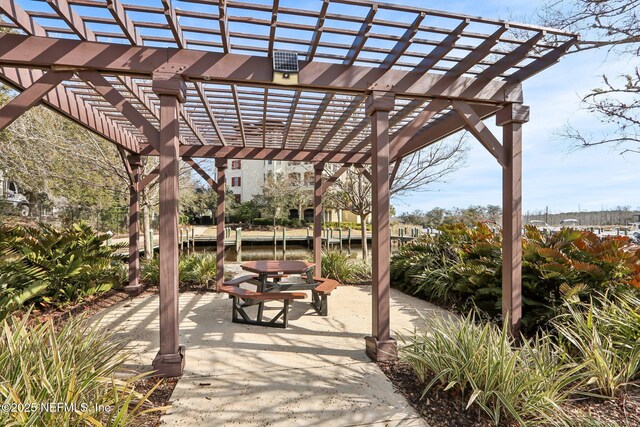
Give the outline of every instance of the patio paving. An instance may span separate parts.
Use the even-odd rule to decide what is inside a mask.
[[[400,393],[395,392],[390,381],[365,355],[363,337],[371,332],[371,295],[369,287],[341,286],[330,296],[329,317],[319,317],[305,301],[294,301],[291,307],[289,328],[285,330],[231,323],[231,302],[226,295],[186,293],[180,294],[180,321],[181,343],[187,346],[185,371],[172,396],[173,407],[162,418],[161,425],[224,426],[289,426],[293,425],[316,426],[427,426]],[[102,314],[103,325],[116,329],[127,338],[134,353],[133,368],[147,370],[159,346],[158,295],[143,295],[113,307]],[[394,333],[411,331],[424,322],[419,316],[444,315],[444,311],[428,303],[392,290],[391,295],[392,326]],[[265,317],[277,311],[277,302],[276,306],[265,309]]]

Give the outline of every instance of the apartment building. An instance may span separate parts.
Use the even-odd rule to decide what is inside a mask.
[[[226,172],[226,185],[234,194],[235,200],[239,203],[251,200],[257,195],[261,193],[265,180],[270,173],[286,175],[312,190],[314,182],[314,170],[312,164],[299,162],[262,160],[230,160]],[[324,209],[325,221],[358,221],[358,217],[349,212],[344,212],[340,210]],[[290,209],[289,218],[299,218],[311,222],[313,218],[313,206],[302,206],[302,213],[297,209]]]

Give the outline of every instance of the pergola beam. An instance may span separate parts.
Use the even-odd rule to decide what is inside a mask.
[[[233,98],[234,106],[236,111],[236,115],[238,124],[238,130],[239,130],[243,146],[246,146],[246,137],[245,130],[242,117],[242,112],[238,93],[236,85],[231,85],[231,90]]]
[[[48,93],[61,83],[62,81],[70,79],[74,73],[70,71],[59,72],[51,71],[45,74],[0,109],[0,131],[6,128],[23,114],[35,105]]]
[[[125,35],[132,45],[140,46],[143,45],[143,41],[130,17],[129,17],[120,0],[107,0],[107,7],[116,22],[120,27]]]
[[[391,159],[392,162],[402,158],[434,143],[463,129],[465,125],[465,123],[456,110],[452,110],[430,126],[421,129],[406,142],[395,154]],[[501,107],[481,104],[472,104],[471,107],[475,112],[477,116],[483,119],[496,113]]]
[[[409,28],[404,33],[396,44],[382,62],[381,68],[388,69],[392,67],[410,46],[414,37],[419,30],[420,25],[426,16],[425,12],[419,12]]]
[[[325,179],[322,185],[322,193],[324,194],[328,189],[330,187],[352,166],[350,165],[344,165],[334,173],[333,172],[332,176]]]
[[[306,59],[308,61],[312,61],[314,57],[322,34],[327,11],[329,4],[329,0],[323,0],[323,3],[319,12],[313,34],[308,49]],[[301,96],[301,90],[297,89],[295,93],[292,101],[284,132],[282,148],[285,148],[295,114],[296,109]]]
[[[208,146],[183,145],[179,147],[181,157],[207,158],[244,159],[267,160],[279,160],[306,162],[317,162],[355,164],[370,162],[368,152],[362,152],[358,153],[291,149],[252,147]],[[154,148],[148,144],[140,144],[140,154],[144,155],[157,156],[158,154]]]
[[[67,0],[45,0],[56,12],[61,19],[65,21],[71,30],[82,40],[92,42],[96,41],[97,39],[95,35],[91,29],[87,27],[86,23],[83,20],[71,7],[71,6]]]
[[[391,159],[395,158],[398,152],[401,151],[405,144],[437,114],[449,105],[449,100],[436,99],[431,101],[412,121],[399,130],[392,136],[391,147]]]
[[[43,98],[41,102],[75,122],[128,151],[136,153],[139,149],[138,141],[135,137],[108,118],[96,108],[62,87],[58,86]],[[41,70],[31,70],[2,67],[0,71],[0,79],[9,85],[20,90],[24,90],[43,74]]]
[[[216,181],[199,165],[190,157],[181,157],[197,174],[201,176],[203,180],[205,180],[210,187],[213,188],[215,187]]]
[[[227,145],[226,139],[219,125],[216,117],[212,109],[208,99],[205,91],[201,83],[197,82],[194,85],[197,93],[205,110],[210,121],[222,145]]]
[[[576,36],[568,41],[567,41],[557,48],[550,51],[539,58],[526,65],[505,79],[508,82],[520,82],[544,70],[556,62],[573,46],[579,42],[578,36]]]
[[[162,4],[164,9],[164,14],[169,27],[174,37],[174,39],[179,48],[183,49],[187,47],[187,44],[184,38],[184,35],[178,20],[175,7],[173,7],[171,0],[162,0]]]
[[[139,191],[141,191],[150,185],[155,179],[159,177],[159,168],[157,165],[152,171],[145,175],[145,177],[139,182],[138,187]]]
[[[99,73],[94,71],[82,71],[78,73],[79,77],[89,84],[128,120],[138,131],[142,133],[150,144],[157,147],[157,143],[160,132],[131,104],[112,86],[106,78]]]
[[[449,52],[455,48],[455,45],[461,36],[464,30],[469,25],[470,21],[469,18],[465,19],[442,40],[439,45],[432,49],[432,51],[415,67],[414,71],[421,72],[428,72],[438,62],[444,58]]]
[[[138,143],[128,131],[124,130],[100,111],[71,92],[59,87],[54,93],[48,94],[43,102],[51,108],[66,116],[70,119],[120,147],[136,153]],[[0,0],[0,11],[10,18],[24,31],[31,36],[46,37],[48,33],[23,9],[17,5],[16,0]],[[37,70],[20,70],[4,67],[0,77],[10,85],[24,90],[25,82],[29,87],[36,76],[42,73]],[[82,31],[83,27],[89,31],[85,33],[85,39],[96,39],[92,32],[86,28],[84,23],[67,4],[67,19],[79,24],[78,31]],[[54,9],[59,3],[50,3]]]
[[[181,64],[175,71],[187,80],[245,84],[273,87],[271,62],[269,58],[183,49],[129,46],[64,39],[56,39],[10,34],[0,34],[0,66],[28,66],[32,68],[66,67],[73,69],[91,69],[116,74],[151,76],[154,71],[171,64]],[[476,80],[471,77],[454,77],[394,69],[386,70],[368,67],[320,62],[301,62],[298,84],[290,87],[295,88],[365,94],[382,87],[387,88],[393,93],[407,97],[428,98],[438,97],[465,100],[464,93]],[[490,81],[470,100],[489,103],[522,102],[521,86],[515,83],[500,81]]]
[[[346,108],[344,109],[343,113],[331,129],[325,136],[321,143],[318,145],[317,149],[321,150],[325,148],[326,146],[341,129],[344,125],[352,116],[363,102],[365,98],[362,96],[356,96]]]
[[[1,12],[8,17],[20,28],[27,34],[42,37],[46,37],[47,33],[28,13],[17,4],[17,0],[0,0],[0,12]]]
[[[466,129],[470,131],[478,140],[496,159],[500,165],[505,166],[503,147],[500,142],[487,127],[479,116],[474,111],[469,104],[459,101],[453,101],[452,104],[454,108],[459,114],[466,124]]]
[[[378,10],[378,5],[372,5],[359,30],[343,62],[343,65],[352,65],[363,48],[367,40],[376,14]],[[316,129],[318,124],[324,115],[327,109],[331,103],[334,97],[334,93],[326,93],[309,126],[301,142],[301,148],[305,147],[308,141]]]

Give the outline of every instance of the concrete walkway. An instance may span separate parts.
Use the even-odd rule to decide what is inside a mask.
[[[185,372],[172,395],[173,407],[162,418],[162,425],[183,426],[360,426],[427,426],[400,394],[394,391],[392,385],[378,367],[364,356],[364,338],[371,331],[371,295],[369,287],[342,286],[330,296],[329,317],[320,317],[303,301],[294,301],[290,311],[290,325],[286,330],[231,323],[231,302],[225,295],[184,293],[180,295],[181,341],[187,347]],[[158,299],[155,295],[138,297],[113,307],[104,314],[102,321],[105,326],[118,329],[128,339],[135,354],[136,369],[150,370],[150,364],[158,348]],[[444,314],[441,310],[425,302],[392,290],[392,326],[394,333],[412,330],[423,323],[418,312],[427,317]],[[266,307],[265,318],[279,309]]]

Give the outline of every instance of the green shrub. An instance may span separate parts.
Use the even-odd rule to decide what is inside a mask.
[[[187,255],[180,255],[178,264],[179,274],[179,280],[181,284],[194,284],[206,286],[209,280],[215,279],[216,273],[216,255],[213,253],[194,253]],[[160,273],[159,257],[156,257],[151,260],[144,260],[141,265],[141,280],[148,284],[158,285]]]
[[[34,326],[28,324],[28,315],[21,320],[10,318],[3,321],[0,336],[0,398],[4,404],[45,404],[51,402],[67,404],[87,405],[86,410],[48,411],[39,407],[33,411],[0,411],[0,425],[24,426],[29,425],[56,426],[95,425],[116,426],[135,425],[138,417],[144,413],[162,408],[149,409],[148,399],[150,392],[143,396],[135,391],[134,382],[147,374],[134,375],[125,372],[124,367],[130,354],[123,352],[123,344],[115,340],[114,333],[76,318],[70,320],[60,329],[56,328],[51,321]],[[109,413],[97,409],[96,405],[112,408]]]
[[[552,323],[558,334],[559,342],[574,361],[582,366],[588,380],[586,392],[613,397],[620,388],[633,384],[637,385],[640,381],[640,298],[628,292],[619,295],[597,294],[591,297],[589,304],[568,302],[564,304],[564,313],[553,319]]]
[[[273,225],[273,218],[255,218],[251,221],[253,225],[259,226],[266,226]]]
[[[444,318],[439,316],[429,319],[424,329],[408,337],[400,337],[406,345],[400,352],[401,358],[409,364],[420,381],[425,384],[423,396],[438,382],[446,389],[457,389],[467,400],[467,409],[473,406],[480,408],[498,425],[503,421],[514,421],[521,425],[536,425],[542,421],[551,421],[560,414],[559,405],[568,398],[569,394],[581,379],[576,367],[565,362],[565,356],[548,335],[540,336],[530,341],[525,340],[521,347],[517,348],[506,327],[501,329],[491,323],[477,324],[473,314],[461,319]]]
[[[640,259],[637,253],[625,251],[626,239],[618,237],[601,238],[590,232],[571,229],[563,229],[548,236],[542,234],[534,227],[527,227],[523,245],[522,289],[523,301],[523,330],[531,334],[549,322],[558,312],[567,294],[573,295],[585,301],[591,292],[610,290],[616,293],[640,285]],[[440,229],[441,233],[431,236],[427,234],[400,248],[391,261],[392,285],[402,290],[432,301],[449,304],[463,311],[476,307],[489,318],[501,321],[501,278],[502,272],[501,235],[492,232],[486,224],[480,223],[472,228],[460,224],[446,225]]]
[[[348,229],[348,228],[360,230],[362,225],[358,222],[341,222],[339,223],[334,221],[324,222],[323,227],[328,228],[335,228],[333,229],[341,228],[344,230]],[[367,230],[371,231],[372,227],[372,226],[369,222],[366,226]]]
[[[298,219],[277,218],[275,221],[275,226],[294,228],[300,228],[306,226],[306,221]],[[253,225],[260,226],[274,226],[274,218],[255,218],[251,221]]]
[[[182,258],[180,265],[180,283],[190,283],[202,286],[208,285],[208,282],[215,279],[217,269],[215,253],[196,253]]]
[[[331,249],[322,252],[322,276],[328,278],[336,280],[342,283],[358,283],[369,282],[371,279],[371,265],[369,262],[359,259],[354,255],[349,255],[338,250]]]
[[[12,226],[0,226],[0,286],[0,317],[27,304],[34,303],[41,305],[59,305],[77,301],[85,296],[103,292],[122,284],[122,264],[114,255],[118,247],[105,245],[108,235],[96,234],[86,223],[79,223],[59,230],[47,225],[36,227]]]
[[[158,285],[159,283],[160,272],[159,257],[155,256],[154,258],[150,259],[146,259],[142,260],[141,265],[141,273],[140,278],[144,283],[154,285]]]

